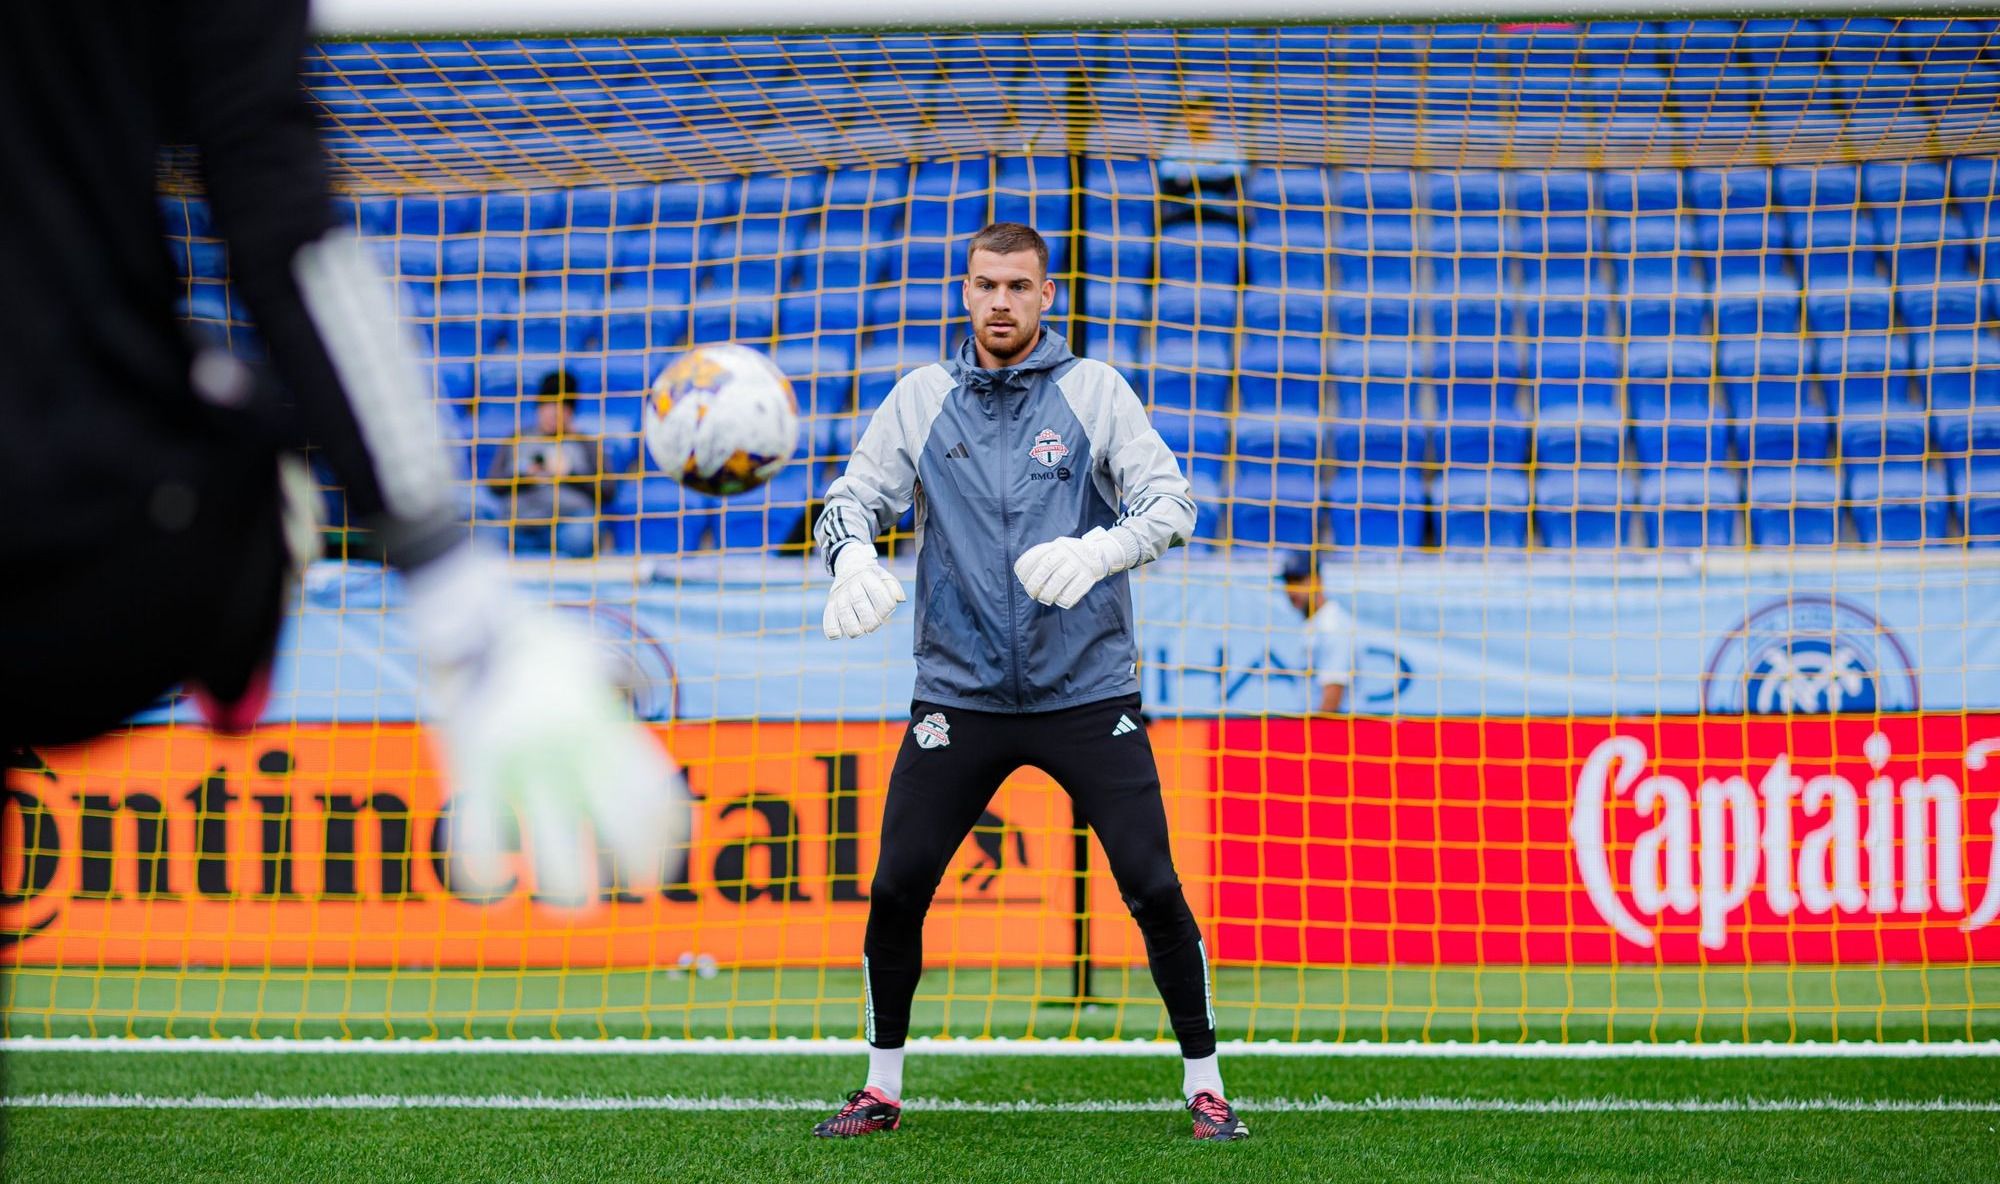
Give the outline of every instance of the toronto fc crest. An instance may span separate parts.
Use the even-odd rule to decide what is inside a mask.
[[[928,749],[933,749],[950,746],[950,726],[943,712],[934,712],[926,715],[923,719],[913,726],[913,735],[919,746]]]
[[[1030,450],[1030,456],[1045,468],[1054,468],[1068,455],[1070,451],[1054,430],[1045,429],[1039,432]]]

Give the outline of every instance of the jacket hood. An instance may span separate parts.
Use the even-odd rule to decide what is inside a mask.
[[[1064,338],[1045,322],[1042,326],[1037,344],[1026,359],[1012,367],[996,370],[983,369],[978,364],[974,339],[970,336],[963,340],[951,369],[961,385],[972,393],[986,395],[996,388],[1018,390],[1024,388],[1030,374],[1051,370],[1072,359],[1073,355]]]

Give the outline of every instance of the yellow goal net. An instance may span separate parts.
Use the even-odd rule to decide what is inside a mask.
[[[271,712],[248,736],[211,736],[172,695],[117,734],[81,747],[9,753],[0,810],[0,938],[5,1035],[851,1037],[861,1031],[860,946],[888,769],[909,722],[910,614],[864,642],[828,643],[817,628],[827,580],[808,542],[820,499],[895,380],[959,347],[966,240],[991,221],[1031,223],[1052,245],[1052,329],[1129,380],[1195,487],[1196,537],[1134,580],[1144,696],[1184,885],[1208,941],[1224,1038],[1299,1040],[1966,1039],[2000,1035],[2000,595],[2000,303],[1989,218],[2000,195],[2000,22],[1857,19],[323,43],[304,62],[344,220],[373,248],[427,368],[471,533],[512,556],[519,583],[578,618],[614,659],[631,702],[686,766],[694,837],[669,882],[569,914],[511,885],[454,883],[445,856],[450,801],[426,743],[398,587],[328,487],[326,553],[297,593]],[[1105,860],[1047,776],[1027,768],[1007,783],[947,871],[930,919],[913,1035],[1164,1039],[1171,1035]],[[652,377],[690,346],[726,340],[765,350],[792,380],[803,424],[794,461],[758,491],[720,500],[684,489],[646,454],[641,409]],[[188,159],[162,161],[160,209],[191,322],[255,351]],[[912,562],[908,519],[882,540],[892,565]]]

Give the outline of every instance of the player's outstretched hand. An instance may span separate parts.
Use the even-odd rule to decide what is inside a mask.
[[[1068,609],[1074,607],[1092,587],[1112,573],[1126,567],[1124,550],[1114,536],[1101,528],[1094,528],[1081,537],[1065,536],[1031,547],[1020,556],[1014,567],[1016,576],[1029,596],[1042,604]]]
[[[530,852],[536,897],[551,903],[585,907],[612,884],[657,891],[667,861],[687,840],[688,813],[677,789],[677,768],[656,737],[631,717],[590,637],[550,613],[517,598],[501,566],[467,549],[412,575],[409,608],[415,642],[430,671],[435,723],[452,792],[451,846],[454,872],[475,891],[510,883],[515,850]],[[611,868],[600,867],[600,851],[610,854]]]
[[[895,576],[882,567],[872,545],[857,541],[845,543],[836,553],[834,560],[834,579],[823,616],[823,631],[829,639],[858,638],[876,630],[893,614],[896,605],[906,600],[904,589]]]

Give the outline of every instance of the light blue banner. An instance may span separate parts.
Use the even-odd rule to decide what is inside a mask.
[[[1862,553],[1772,565],[1735,555],[1725,560],[1586,562],[1564,556],[1470,564],[1444,559],[1382,564],[1336,559],[1322,569],[1327,595],[1354,617],[1356,662],[1347,703],[1356,713],[1420,715],[1585,715],[1759,711],[2000,709],[2000,564],[1957,551],[1928,557]],[[652,719],[882,719],[905,713],[913,683],[911,613],[905,608],[876,636],[832,643],[819,632],[826,582],[815,564],[772,559],[646,567],[523,566],[522,589],[584,620],[613,657],[640,713]],[[1309,704],[1306,625],[1263,565],[1174,555],[1134,579],[1146,706],[1161,715],[1298,714]],[[398,602],[398,580],[371,566],[321,564],[314,569],[285,636],[268,721],[401,721],[419,717],[418,672]],[[163,704],[141,722],[188,716],[185,708]]]

